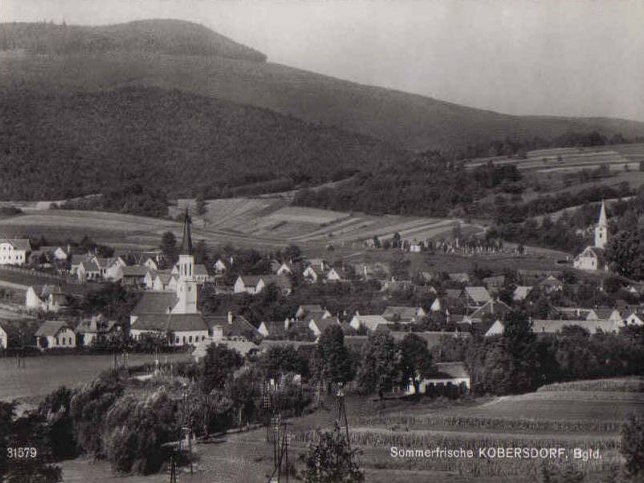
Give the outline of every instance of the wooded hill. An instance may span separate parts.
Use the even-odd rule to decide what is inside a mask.
[[[48,94],[16,89],[0,93],[0,199],[60,199],[102,192],[136,182],[148,190],[162,190],[169,196],[187,196],[203,191],[212,197],[233,186],[264,183],[268,189],[273,182],[296,183],[309,182],[313,184],[344,177],[358,170],[369,170],[381,163],[396,164],[407,157],[407,153],[378,140],[330,127],[313,125],[274,112],[183,92],[156,88],[130,87],[108,91]]]
[[[6,24],[0,31],[0,45],[7,49],[0,57],[0,89],[18,85],[45,91],[93,91],[129,86],[151,86],[184,91],[269,109],[314,123],[320,123],[381,139],[409,150],[421,151],[436,149],[446,151],[463,150],[469,145],[482,145],[500,139],[531,139],[536,137],[551,139],[570,131],[583,132],[596,131],[608,137],[619,132],[630,139],[644,134],[644,123],[614,119],[529,116],[513,116],[466,107],[426,97],[378,87],[367,86],[260,60],[263,56],[207,29],[187,22],[150,20],[115,26],[86,28],[40,24],[22,25],[19,35],[14,24]],[[54,42],[52,47],[47,47],[48,37],[40,31],[50,33],[52,37],[75,40]],[[14,50],[21,45],[26,51]]]

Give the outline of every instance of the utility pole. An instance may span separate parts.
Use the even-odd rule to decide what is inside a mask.
[[[337,415],[338,424],[344,426],[348,446],[350,447],[350,440],[348,422],[346,411],[345,394],[342,383],[338,383],[338,389],[336,395],[337,410],[338,416]]]

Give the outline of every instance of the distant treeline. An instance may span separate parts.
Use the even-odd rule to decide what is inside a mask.
[[[161,218],[168,216],[168,202],[165,191],[158,189],[147,189],[140,184],[136,183],[120,188],[106,191],[100,195],[70,200],[58,206],[63,209],[108,211]]]
[[[620,133],[613,134],[610,138],[596,131],[589,132],[568,132],[551,139],[536,137],[529,139],[514,139],[494,140],[488,143],[469,145],[462,151],[455,153],[456,159],[469,159],[486,157],[507,156],[525,157],[529,151],[541,149],[572,147],[592,147],[622,144],[640,143],[644,142],[643,137],[627,138]]]

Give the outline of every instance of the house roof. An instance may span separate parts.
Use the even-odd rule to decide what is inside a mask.
[[[446,362],[442,363],[436,363],[435,366],[436,369],[440,374],[444,374],[450,377],[455,378],[466,378],[470,377],[468,370],[463,362]]]
[[[239,275],[239,277],[246,287],[256,287],[259,281],[262,277],[263,276],[255,275]]]
[[[485,303],[491,300],[491,296],[485,287],[481,286],[469,286],[465,288],[465,292],[468,297],[477,303]]]
[[[122,267],[122,271],[123,277],[144,277],[147,273],[151,271],[149,267],[141,265],[134,265]]]
[[[38,329],[35,334],[36,337],[49,337],[47,336],[55,337],[61,330],[65,329],[69,329],[69,327],[65,321],[55,320],[51,320],[49,321],[45,321]]]
[[[298,307],[297,311],[303,311],[305,315],[311,312],[319,311],[323,311],[323,309],[321,305],[317,304],[303,304]]]
[[[315,342],[305,341],[279,340],[273,340],[265,339],[260,342],[259,347],[262,352],[267,350],[272,347],[281,347],[292,346],[297,349],[299,349],[302,347],[315,346]]]
[[[206,322],[211,329],[215,326],[221,326],[223,337],[244,337],[251,340],[262,336],[254,326],[248,320],[241,316],[234,314],[230,323],[227,315],[220,316],[215,315],[205,317]]]
[[[499,275],[497,276],[492,276],[483,278],[482,282],[483,281],[485,285],[503,285],[505,281],[505,276],[503,275]]]
[[[368,336],[364,335],[345,335],[344,340],[345,346],[346,346],[356,351],[360,352],[362,348],[368,341]]]
[[[291,289],[292,286],[291,281],[287,276],[281,275],[274,275],[262,275],[261,278],[264,282],[265,285],[273,284],[277,286],[278,288],[283,289]]]
[[[100,270],[98,265],[92,260],[83,260],[80,264],[86,272],[99,272]]]
[[[388,306],[383,313],[382,316],[389,321],[393,321],[410,322],[418,317],[418,313],[421,308],[416,307],[404,306]]]
[[[449,273],[448,275],[449,279],[453,281],[465,283],[465,282],[469,282],[470,278],[468,274],[463,272],[464,273]]]
[[[93,317],[90,319],[81,320],[77,326],[75,330],[76,333],[107,333],[112,331],[116,326],[116,320],[109,320],[100,315]]]
[[[612,316],[616,309],[605,307],[599,307],[601,308],[596,308],[589,312],[588,317],[592,316],[593,311],[596,316],[597,319],[608,319]]]
[[[459,299],[462,293],[462,290],[458,289],[447,289],[445,290],[446,298],[448,299],[452,299],[454,300]]]
[[[541,281],[540,285],[545,286],[559,286],[563,285],[562,282],[552,275],[549,275],[547,278],[542,281]]]
[[[82,255],[76,254],[72,254],[71,259],[71,264],[74,265],[78,265],[82,262],[88,260],[89,258],[87,254]]]
[[[302,319],[307,320],[316,320],[323,319],[329,317],[329,312],[324,309],[319,309],[321,310],[316,310],[308,312],[302,317]]]
[[[439,346],[445,342],[456,337],[463,338],[470,337],[470,333],[464,332],[460,332],[456,333],[452,332],[425,331],[423,332],[411,332],[414,334],[424,340],[430,350],[435,347]],[[410,332],[406,331],[390,331],[390,334],[397,342],[405,338]]]
[[[315,319],[314,321],[320,331],[320,332],[324,332],[327,328],[334,326],[340,326],[340,322],[338,318],[336,317],[330,317],[328,318],[323,318]]]
[[[370,330],[373,331],[377,329],[379,325],[383,325],[386,327],[391,323],[380,315],[357,315],[355,316],[359,321],[361,326],[363,325]]]
[[[144,292],[132,312],[133,315],[150,314],[165,314],[169,308],[173,307],[177,304],[178,300],[175,293],[171,292]]]
[[[504,314],[510,311],[512,309],[506,304],[500,300],[489,299],[490,300],[473,312],[469,317],[473,319],[481,317],[485,314]]]
[[[31,247],[29,239],[11,239],[5,238],[1,241],[11,244],[14,249],[17,250],[21,250],[30,251]]]
[[[531,286],[517,286],[514,291],[513,294],[513,300],[516,301],[520,301],[525,300],[534,287]]]
[[[195,264],[194,267],[194,275],[204,276],[208,276],[209,274],[205,265],[203,264]]]
[[[564,326],[579,326],[589,331],[590,333],[594,333],[600,330],[604,332],[613,332],[618,328],[614,321],[602,319],[603,320],[544,320],[538,319],[533,321],[533,333],[556,333],[561,331]]]
[[[264,326],[265,326],[269,336],[283,336],[286,332],[285,325],[284,321],[263,321]]]
[[[143,314],[138,317],[130,328],[137,330],[152,330],[166,332],[177,332],[208,331],[208,325],[201,314],[161,314]]]

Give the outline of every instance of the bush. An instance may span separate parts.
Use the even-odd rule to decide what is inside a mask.
[[[630,415],[626,422],[623,426],[621,432],[621,440],[620,451],[625,459],[625,473],[633,478],[644,477],[644,418],[634,415]]]

